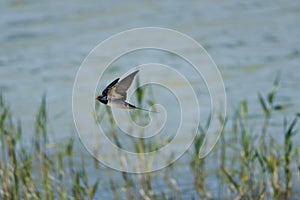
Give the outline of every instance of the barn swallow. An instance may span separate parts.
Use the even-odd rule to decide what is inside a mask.
[[[127,76],[123,79],[119,81],[120,77],[116,79],[112,82],[103,90],[101,95],[96,98],[97,100],[106,105],[113,107],[127,109],[137,109],[146,111],[151,112],[156,112],[137,107],[127,102],[126,101],[128,88],[130,87],[135,76],[138,72],[138,70],[133,72]]]

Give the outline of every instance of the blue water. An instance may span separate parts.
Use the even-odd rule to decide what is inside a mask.
[[[228,109],[230,114],[239,100],[246,99],[250,105],[250,112],[254,114],[260,109],[257,100],[257,91],[266,92],[270,90],[273,81],[277,73],[281,73],[281,83],[277,102],[292,105],[284,111],[287,118],[292,118],[295,112],[300,112],[300,28],[299,24],[300,14],[300,2],[292,0],[282,1],[253,1],[249,2],[231,1],[191,1],[187,2],[171,1],[148,2],[132,1],[120,1],[112,3],[106,3],[93,0],[86,2],[80,1],[64,2],[56,1],[42,2],[33,0],[24,2],[12,1],[0,2],[0,90],[9,104],[16,118],[21,119],[25,132],[29,135],[33,127],[35,115],[43,94],[46,94],[49,119],[50,139],[55,142],[61,138],[74,137],[74,127],[72,115],[72,89],[76,73],[85,57],[100,42],[112,35],[128,29],[149,26],[165,27],[177,30],[190,36],[203,45],[220,69],[225,83],[228,101]],[[124,58],[124,64],[132,63]],[[168,60],[167,56],[162,55],[162,59]],[[278,121],[283,120],[279,116]]]

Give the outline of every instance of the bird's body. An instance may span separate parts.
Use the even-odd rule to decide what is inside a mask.
[[[103,90],[101,95],[97,97],[97,100],[106,105],[113,107],[127,109],[138,109],[148,111],[150,111],[145,109],[137,107],[127,102],[126,101],[128,88],[130,87],[135,76],[138,72],[138,70],[137,70],[127,76],[123,79],[119,81],[119,77],[112,82]]]
[[[136,107],[128,103],[121,100],[115,99],[117,100],[113,100],[109,101],[108,102],[106,105],[117,108],[129,109],[133,109],[136,108]]]

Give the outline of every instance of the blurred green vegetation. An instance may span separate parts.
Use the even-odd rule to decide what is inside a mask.
[[[173,169],[177,164],[176,162],[160,172],[137,174],[121,173],[121,179],[115,179],[109,174],[105,173],[109,178],[109,183],[102,183],[100,177],[96,177],[95,181],[91,181],[89,172],[87,168],[92,162],[95,170],[100,170],[98,161],[91,158],[81,157],[81,164],[73,161],[80,156],[74,154],[74,139],[70,138],[56,143],[50,143],[48,137],[46,100],[44,96],[37,112],[34,128],[29,147],[21,141],[23,137],[29,137],[24,135],[20,121],[15,122],[11,112],[2,95],[0,95],[0,136],[1,140],[0,147],[0,199],[98,199],[103,195],[98,191],[102,187],[110,188],[114,199],[180,199],[186,197],[186,186],[177,183],[182,179]],[[245,199],[294,199],[300,195],[300,172],[299,145],[294,142],[294,137],[297,133],[295,129],[299,113],[295,113],[294,119],[288,120],[285,116],[282,125],[282,132],[269,133],[270,123],[274,112],[279,112],[285,109],[285,105],[276,104],[276,95],[278,91],[279,81],[279,76],[274,82],[272,89],[267,95],[258,94],[258,104],[260,104],[263,115],[263,122],[259,125],[260,134],[253,134],[253,128],[249,124],[249,107],[246,100],[240,101],[233,116],[228,117],[220,116],[220,120],[226,125],[220,138],[211,155],[203,159],[198,159],[198,151],[203,141],[208,126],[203,127],[199,126],[198,134],[195,139],[193,149],[187,152],[189,160],[184,167],[188,167],[190,171],[192,190],[202,199],[226,198]],[[144,152],[153,148],[154,143],[148,146],[143,139],[134,142],[135,152]],[[219,194],[211,190],[210,183],[226,189]],[[137,95],[138,105],[142,103],[145,90],[139,90]],[[165,182],[167,189],[155,186],[158,177]],[[116,126],[108,107],[105,112],[109,117],[112,129]],[[113,140],[119,147],[123,145],[113,130]],[[144,114],[136,111],[137,119],[142,119]],[[217,177],[215,182],[209,181],[212,176]],[[277,138],[279,134],[284,138],[281,142]],[[141,159],[142,164],[148,164],[145,160]],[[208,160],[215,165],[207,164]]]

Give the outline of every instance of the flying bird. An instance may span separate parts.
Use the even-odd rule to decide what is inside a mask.
[[[113,107],[127,109],[138,109],[151,112],[156,112],[137,107],[127,102],[126,101],[128,88],[130,87],[135,76],[138,72],[138,69],[127,76],[123,79],[119,81],[120,77],[116,79],[112,82],[103,90],[101,95],[96,98],[97,100],[106,105]]]

